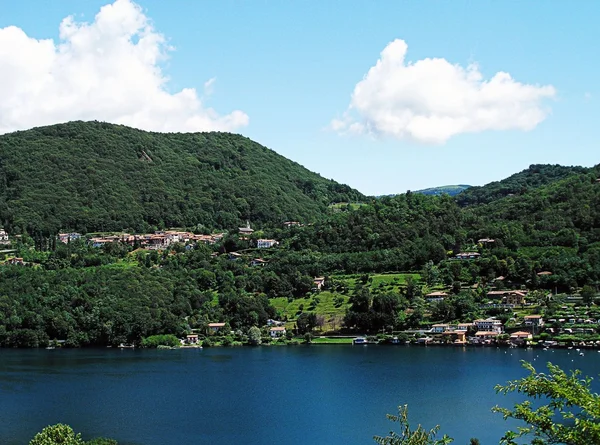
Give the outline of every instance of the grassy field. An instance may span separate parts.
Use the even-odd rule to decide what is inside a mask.
[[[353,338],[327,337],[314,337],[311,341],[311,343],[316,344],[352,344]]]
[[[270,300],[282,318],[287,318],[288,322],[286,328],[293,329],[294,322],[302,312],[312,312],[325,317],[325,324],[321,330],[326,331],[339,329],[349,306],[349,299],[356,287],[361,281],[361,275],[340,275],[332,277],[336,282],[343,282],[347,290],[343,294],[327,291],[313,294],[308,298],[301,298],[290,301],[286,298],[275,298]],[[420,274],[397,274],[379,274],[371,275],[366,285],[373,294],[385,292],[399,292],[406,283],[408,276],[412,277],[416,282],[420,282]]]

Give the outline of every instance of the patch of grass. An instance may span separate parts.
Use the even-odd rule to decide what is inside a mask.
[[[339,329],[343,318],[349,305],[348,300],[348,296],[331,292],[325,291],[312,295],[309,299],[303,298],[297,299],[290,301],[283,297],[270,299],[271,303],[282,316],[288,318],[287,328],[293,328],[293,323],[302,312],[312,312],[325,317],[325,323],[323,330]],[[333,318],[337,318],[337,322],[333,322]]]
[[[314,337],[311,341],[311,343],[316,344],[352,344],[353,338],[331,337]]]

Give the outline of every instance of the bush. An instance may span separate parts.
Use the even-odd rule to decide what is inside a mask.
[[[179,339],[175,336],[170,334],[164,335],[156,335],[147,337],[142,339],[141,346],[145,348],[157,348],[160,346],[175,347],[179,347],[180,343]]]

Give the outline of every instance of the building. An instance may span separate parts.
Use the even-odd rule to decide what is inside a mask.
[[[436,292],[432,292],[424,296],[429,302],[434,302],[441,301],[449,295],[445,292],[437,291]]]
[[[185,339],[186,344],[198,344],[198,335],[196,334],[190,334],[186,336],[186,341]]]
[[[486,238],[481,238],[483,239],[479,239],[478,242],[480,244],[486,244],[495,243],[495,241],[494,239]]]
[[[475,339],[476,343],[489,344],[496,339],[499,334],[498,332],[492,331],[478,331],[475,335]]]
[[[283,225],[285,228],[289,228],[295,226],[301,226],[301,223],[297,221],[287,221],[283,223]]]
[[[234,261],[239,259],[243,256],[240,253],[236,252],[231,252],[229,253],[228,254],[228,259],[232,261]]]
[[[450,327],[448,324],[435,324],[433,325],[432,326],[431,333],[438,334],[445,333],[443,332],[449,331]]]
[[[314,288],[318,289],[316,290],[321,290],[324,284],[325,280],[325,278],[323,277],[315,277],[313,281],[314,284]]]
[[[8,259],[7,262],[8,263],[12,265],[25,265],[23,258],[18,257],[15,257]]]
[[[492,332],[501,333],[503,330],[502,322],[500,320],[489,318],[484,320],[482,319],[475,320],[473,324],[478,331],[487,332]]]
[[[265,266],[269,262],[260,258],[256,258],[251,261],[250,265],[254,267],[257,266]]]
[[[278,244],[277,240],[271,239],[258,239],[257,242],[257,248],[261,249],[262,248],[270,248]]]
[[[456,255],[456,258],[460,260],[470,260],[477,259],[481,256],[479,253],[475,252],[463,252]]]
[[[544,323],[543,319],[541,315],[529,315],[524,317],[524,321],[525,325],[537,327],[540,327],[544,325]]]
[[[209,331],[213,333],[215,333],[219,332],[225,327],[225,323],[209,323],[208,326]]]
[[[254,231],[255,230],[251,229],[249,221],[248,220],[246,227],[243,227],[239,228],[239,233],[243,235],[251,235]]]
[[[278,338],[286,335],[286,328],[281,326],[276,326],[278,327],[271,327],[269,333],[270,331],[270,336],[273,338]]]
[[[525,343],[529,340],[533,340],[533,336],[531,333],[523,331],[518,331],[516,332],[515,332],[510,335],[510,339],[511,343],[518,345],[521,345]]]
[[[0,229],[0,244],[5,244],[9,243],[9,237],[5,230],[4,229]]]

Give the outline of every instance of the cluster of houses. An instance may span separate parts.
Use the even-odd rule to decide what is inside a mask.
[[[269,329],[269,334],[271,338],[276,339],[285,336],[287,332],[285,326],[285,322],[270,319],[266,322]],[[228,334],[231,332],[225,332],[226,323],[208,323],[208,334],[214,335],[223,334]],[[198,345],[201,341],[198,333],[192,333],[187,335],[185,339],[182,340],[182,344],[187,345]]]
[[[447,324],[434,324],[431,328],[426,337],[420,338],[418,341],[425,344],[430,342],[445,343],[451,343],[459,345],[470,344],[479,344],[483,345],[495,343],[498,337],[504,333],[504,329],[501,321],[493,318],[475,320],[471,323]],[[524,325],[532,331],[517,331],[509,334],[509,343],[516,345],[521,345],[533,339],[533,332],[543,326],[544,322],[542,316],[538,315],[530,315],[524,317]]]
[[[527,304],[526,300],[527,292],[526,290],[492,290],[487,293],[487,296],[490,300],[499,301],[499,303],[492,303],[491,305],[496,307],[513,308],[517,306],[523,306]],[[425,295],[425,299],[429,302],[438,302],[443,300],[449,296],[448,292],[440,291],[436,291]]]
[[[167,248],[176,243],[202,242],[206,244],[213,244],[223,239],[224,233],[205,235],[198,235],[190,232],[169,230],[167,231],[157,231],[152,234],[145,234],[133,235],[125,233],[116,235],[108,235],[90,238],[89,242],[95,247],[101,247],[108,243],[119,242],[131,245],[137,245],[142,248],[158,250]],[[59,242],[67,243],[81,238],[82,235],[78,233],[59,233]]]

